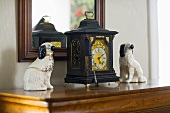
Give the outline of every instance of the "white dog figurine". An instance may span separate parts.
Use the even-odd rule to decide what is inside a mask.
[[[39,53],[38,57],[27,69],[24,76],[24,89],[27,90],[43,90],[52,89],[53,87],[50,83],[50,79],[54,64],[53,53],[53,52],[55,48],[51,43],[44,43],[40,46],[39,50]]]
[[[120,56],[119,60],[120,68],[120,82],[128,82],[126,83],[133,82],[145,82],[147,81],[146,77],[143,76],[143,72],[139,63],[134,59],[133,54],[133,50],[134,46],[132,44],[126,43],[128,44],[122,44],[120,47]]]

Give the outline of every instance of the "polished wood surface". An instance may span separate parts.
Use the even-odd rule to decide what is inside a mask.
[[[40,91],[24,91],[23,89],[19,89],[5,90],[0,91],[0,112],[12,113],[10,112],[17,113],[26,113],[30,112],[45,113],[57,112],[59,113],[63,112],[68,113],[72,113],[77,112],[75,113],[92,112],[90,113],[97,112],[95,113],[103,112],[101,113],[109,112],[113,113],[118,112],[151,112],[155,111],[164,112],[170,112],[170,83],[158,82],[149,82],[147,83],[132,83],[128,84],[122,83],[118,85],[117,83],[111,83],[110,85],[104,84],[98,84],[101,86],[97,87],[91,86],[86,89],[84,85],[80,85],[68,84],[66,87],[62,86],[55,86],[54,90]]]

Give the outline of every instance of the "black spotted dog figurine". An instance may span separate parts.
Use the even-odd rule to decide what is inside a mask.
[[[143,71],[139,63],[134,59],[133,52],[134,45],[129,43],[125,43],[127,44],[122,44],[120,47],[120,56],[119,60],[120,72],[120,82],[128,82],[126,83],[133,82],[137,83],[140,82],[146,82],[147,80],[145,76],[143,76]]]
[[[26,71],[24,77],[24,90],[43,90],[52,89],[53,87],[50,83],[50,79],[52,71],[53,71],[54,61],[53,56],[53,52],[55,48],[51,43],[46,43],[48,42],[44,43],[40,46],[39,50],[39,54],[37,59],[30,65],[29,66]]]

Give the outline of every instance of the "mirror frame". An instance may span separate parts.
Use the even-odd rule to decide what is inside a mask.
[[[38,54],[38,49],[32,48],[31,41],[32,43],[32,0],[18,0],[18,62],[31,62],[33,61],[37,58]],[[95,18],[99,23],[102,28],[105,28],[105,0],[95,0]],[[67,59],[67,49],[65,48],[61,48],[56,50],[55,50],[54,54],[54,58],[58,61],[62,61]]]

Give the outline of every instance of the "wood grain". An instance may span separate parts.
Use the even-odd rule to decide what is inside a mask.
[[[82,113],[86,112],[91,113],[100,113],[134,112],[146,112],[150,113],[159,111],[160,112],[170,112],[170,84],[150,83],[141,83],[139,84],[120,84],[118,87],[117,84],[111,84],[111,86],[105,85],[100,85],[100,87],[96,87],[92,86],[88,89],[81,85],[77,86],[70,84],[66,87],[60,86],[55,86],[55,90],[39,91],[25,91],[22,89],[4,90],[0,92],[0,110],[5,113],[15,112],[16,113],[36,112],[41,113],[74,113],[74,112],[78,113]]]

